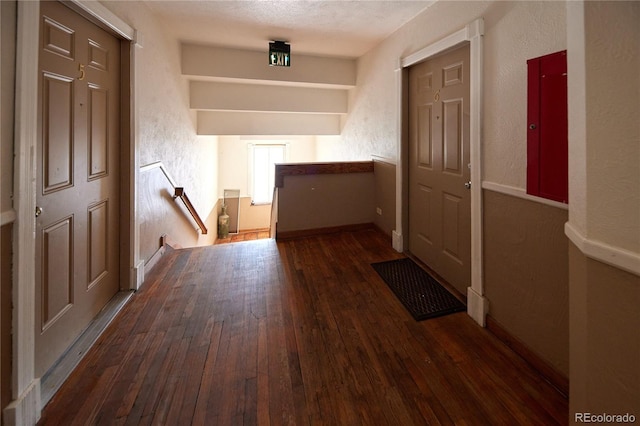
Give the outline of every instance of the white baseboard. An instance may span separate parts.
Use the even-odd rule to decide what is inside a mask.
[[[480,326],[485,327],[486,325],[486,314],[488,313],[489,303],[488,299],[478,293],[469,286],[467,289],[467,311],[468,315],[472,317]]]
[[[131,277],[130,281],[131,285],[130,291],[131,290],[137,291],[142,285],[144,281],[145,277],[145,267],[144,260],[141,260],[135,267],[131,269]]]
[[[392,230],[392,245],[394,249],[398,252],[403,252],[403,238],[402,234],[394,230],[393,232]]]
[[[40,418],[41,411],[40,388],[40,379],[34,379],[23,394],[9,404],[3,411],[3,420],[5,425],[10,426],[35,425]]]
[[[144,268],[145,272],[151,270],[159,261],[165,253],[166,252],[166,248],[164,244],[151,256],[151,258],[144,264]]]

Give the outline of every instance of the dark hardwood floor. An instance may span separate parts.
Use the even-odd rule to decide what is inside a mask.
[[[101,424],[226,425],[427,425],[448,424],[471,425],[544,425],[568,423],[567,401],[526,363],[463,312],[416,323],[372,268],[369,263],[403,257],[391,249],[389,238],[374,229],[279,242],[269,239],[168,252],[147,278],[141,290],[137,292],[44,410],[39,425]]]

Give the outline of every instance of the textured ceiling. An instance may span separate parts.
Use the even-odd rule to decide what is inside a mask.
[[[434,2],[430,0],[412,1],[368,1],[323,0],[307,1],[297,0],[225,1],[190,0],[186,1],[168,1],[146,0],[149,6],[177,38],[183,41],[255,50],[266,49],[270,40],[282,40],[290,43],[292,54],[300,53],[327,56],[358,57],[362,55]]]

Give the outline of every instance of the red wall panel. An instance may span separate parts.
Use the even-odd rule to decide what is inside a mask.
[[[528,68],[528,119],[527,142],[527,193],[561,202],[568,203],[568,135],[567,90],[567,73],[566,50],[526,61]]]

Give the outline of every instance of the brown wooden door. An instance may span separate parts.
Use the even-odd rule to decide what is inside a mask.
[[[119,154],[120,134],[119,115],[120,93],[120,47],[117,39],[57,2],[41,2],[41,45],[39,61],[39,121],[40,135],[37,154],[37,206],[41,210],[36,219],[36,363],[36,376],[42,376],[119,289]]]
[[[470,284],[470,192],[465,185],[470,180],[469,125],[469,47],[465,46],[448,53],[409,67],[409,250],[462,293],[466,295],[466,289]]]

